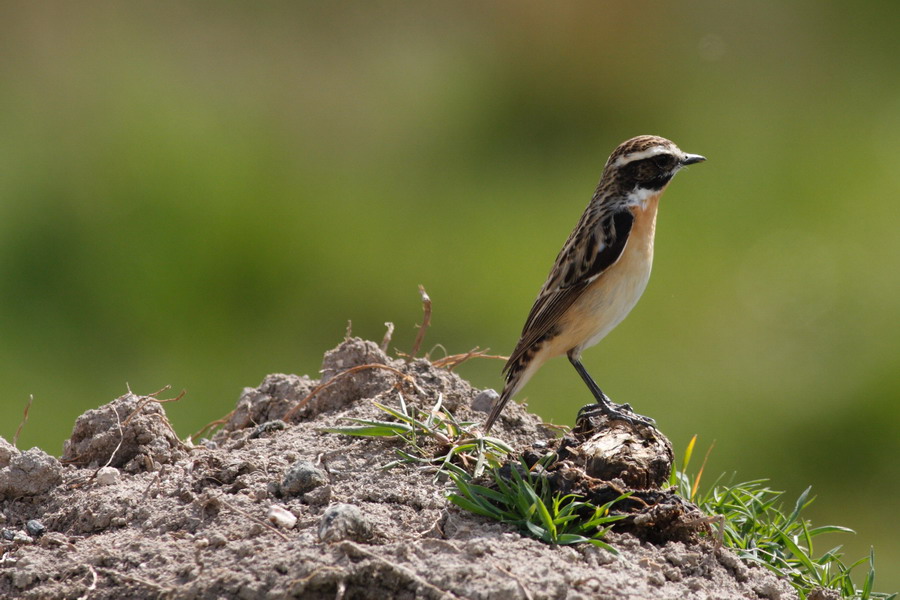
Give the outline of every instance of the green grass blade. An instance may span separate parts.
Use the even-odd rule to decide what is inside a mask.
[[[874,583],[875,572],[874,567],[874,548],[870,548],[869,558],[868,560],[869,568],[863,586],[861,596],[861,600],[868,600],[871,594]]]
[[[488,518],[497,519],[497,516],[495,512],[477,503],[457,494],[449,494],[447,497],[451,502],[468,511]]]
[[[812,489],[810,485],[798,498],[794,508],[786,523],[791,524],[798,518],[800,513],[812,500],[806,501]]]
[[[591,541],[591,539],[582,535],[566,533],[562,533],[557,536],[554,542],[559,545],[569,545],[579,543],[586,543]]]
[[[812,574],[817,574],[818,570],[808,555],[796,543],[791,537],[783,532],[779,532],[779,537],[781,541],[791,554]]]
[[[855,530],[846,527],[838,526],[822,526],[809,529],[809,533],[811,537],[814,537],[821,534],[826,533],[836,533],[834,532],[856,534]]]
[[[373,401],[374,406],[396,418],[400,421],[406,423],[413,423],[415,420],[413,416],[400,410],[394,409],[377,401]],[[402,408],[405,409],[405,404]]]
[[[411,429],[404,424],[372,421],[356,420],[360,425],[342,427],[326,428],[321,430],[325,432],[364,437],[388,437],[402,434],[407,432]]]

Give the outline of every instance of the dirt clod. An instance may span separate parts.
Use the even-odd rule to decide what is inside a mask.
[[[591,419],[591,425],[580,424],[571,434],[571,440],[567,439],[565,448],[568,454],[582,466],[587,476],[609,481],[617,479],[634,489],[659,489],[666,484],[670,474],[674,457],[671,442],[653,426],[634,424],[601,417]]]
[[[9,465],[10,460],[15,456],[19,454],[18,448],[0,436],[0,468],[3,468]]]
[[[141,397],[129,393],[97,409],[87,411],[76,420],[72,435],[65,443],[62,461],[80,466],[112,466],[130,473],[158,470],[162,465],[170,464],[186,456],[183,446],[170,425],[161,404],[146,396]]]
[[[0,499],[24,496],[36,496],[48,492],[62,481],[62,467],[57,459],[50,456],[37,447],[20,453],[16,451],[9,456],[8,464],[0,470]]]
[[[267,376],[257,388],[245,388],[239,400],[235,409],[222,429],[227,432],[253,427],[272,421],[283,419],[284,415],[297,403],[307,396],[317,383],[306,375],[302,376],[282,374],[272,374]]]

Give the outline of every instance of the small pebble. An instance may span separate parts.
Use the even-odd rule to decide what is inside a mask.
[[[32,520],[27,521],[25,529],[27,533],[31,536],[36,538],[41,536],[45,532],[46,528],[39,520],[32,519]]]
[[[273,420],[261,424],[255,428],[255,429],[248,437],[248,439],[255,439],[261,437],[270,432],[283,430],[288,426],[283,420]]]
[[[15,533],[13,538],[13,542],[24,544],[30,544],[34,542],[34,539],[23,531],[19,531]]]
[[[359,508],[350,504],[337,503],[330,506],[325,510],[319,524],[318,533],[320,540],[326,542],[334,542],[349,539],[362,542],[370,538],[372,534],[371,526],[366,520]]]
[[[116,483],[119,478],[119,470],[114,467],[106,466],[98,470],[96,478],[98,485],[111,485]]]
[[[296,516],[284,507],[278,504],[274,504],[270,506],[267,516],[268,520],[274,524],[285,529],[290,529],[294,527],[298,520]]]
[[[327,478],[325,473],[310,462],[305,460],[299,460],[287,469],[281,483],[281,491],[283,495],[299,495],[310,491],[327,483]]]
[[[5,529],[0,530],[0,536],[3,540],[10,541],[14,539],[16,532],[12,530],[3,528]]]

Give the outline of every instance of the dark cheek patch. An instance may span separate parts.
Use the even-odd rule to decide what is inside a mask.
[[[662,189],[671,179],[673,175],[667,174],[662,176],[656,177],[640,183],[638,187],[649,190],[658,191]]]

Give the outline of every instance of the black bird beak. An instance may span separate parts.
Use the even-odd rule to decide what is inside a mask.
[[[690,165],[706,161],[706,159],[704,156],[693,154],[685,154],[685,157],[682,162],[682,166]]]

